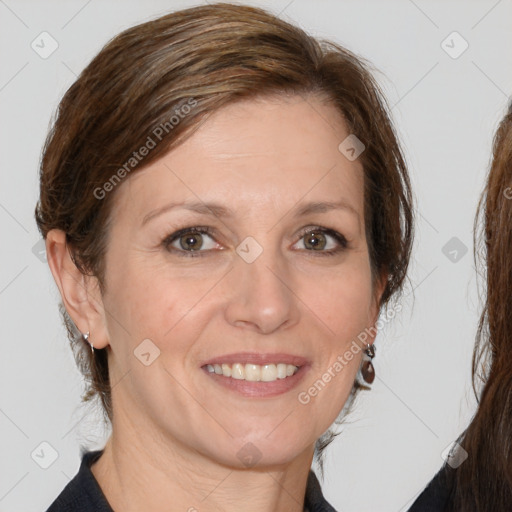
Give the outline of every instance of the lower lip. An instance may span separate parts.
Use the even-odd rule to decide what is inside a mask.
[[[258,381],[249,381],[227,377],[208,371],[206,367],[202,368],[209,377],[219,384],[246,397],[257,398],[267,398],[277,396],[285,393],[297,386],[309,369],[309,365],[304,365],[293,375],[284,379],[279,379],[270,382]]]

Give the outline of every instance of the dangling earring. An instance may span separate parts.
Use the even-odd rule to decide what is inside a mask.
[[[82,334],[84,340],[90,344],[91,348],[92,354],[94,354],[94,350],[93,343],[88,341],[89,337],[89,332]]]
[[[375,370],[372,363],[372,360],[375,356],[375,346],[368,344],[365,350],[365,354],[369,359],[364,359],[361,369],[361,373],[364,380],[366,382],[369,384],[373,383],[375,376]]]

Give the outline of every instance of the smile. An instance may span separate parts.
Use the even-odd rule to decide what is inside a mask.
[[[262,365],[256,364],[248,364],[236,363],[232,364],[225,363],[221,364],[207,364],[206,368],[208,372],[234,379],[255,382],[261,381],[264,382],[271,382],[293,376],[299,370],[299,366],[282,363],[275,364],[271,363]]]

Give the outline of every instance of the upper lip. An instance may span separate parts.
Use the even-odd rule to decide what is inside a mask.
[[[256,364],[261,365],[266,363],[273,364],[281,363],[294,365],[300,367],[310,363],[307,359],[301,356],[284,353],[266,353],[244,352],[221,355],[203,362],[200,366],[219,364],[232,364],[236,363],[247,364]]]

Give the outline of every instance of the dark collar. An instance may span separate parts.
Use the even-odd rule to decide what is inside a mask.
[[[438,472],[409,509],[408,512],[440,512],[445,510],[449,510],[451,504],[452,494],[454,486],[454,478],[455,470],[451,468],[448,464],[445,464]]]
[[[97,460],[103,452],[102,450],[94,451],[81,451],[81,464],[78,472],[75,476],[67,485],[46,512],[62,512],[72,510],[76,512],[114,512],[103,493],[90,468],[93,462]],[[323,496],[319,482],[314,472],[310,470],[308,478],[305,499],[305,506],[308,512],[336,512],[336,510],[327,502]]]
[[[78,472],[75,476],[66,486],[57,498],[51,505],[46,512],[62,512],[66,511],[83,512],[95,511],[100,512],[113,512],[99,485],[90,469],[91,464],[100,457],[103,452],[102,450],[94,451],[87,451],[81,450],[81,464]]]

